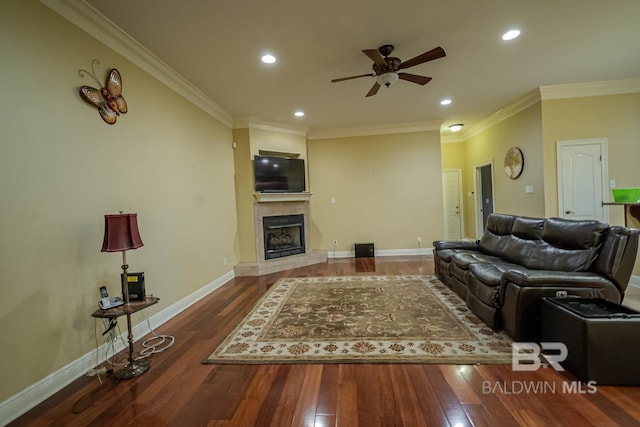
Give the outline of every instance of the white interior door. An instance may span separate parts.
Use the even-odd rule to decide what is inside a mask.
[[[595,219],[608,222],[608,213],[602,204],[607,180],[606,165],[607,139],[591,139],[587,140],[557,141],[558,180],[558,215],[563,218],[579,220],[588,219]]]
[[[461,170],[452,170],[450,171],[443,171],[443,190],[445,217],[445,230],[446,240],[457,240],[461,239],[463,235],[461,195]]]

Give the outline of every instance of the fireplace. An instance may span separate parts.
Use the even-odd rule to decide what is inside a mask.
[[[255,257],[253,262],[242,262],[234,267],[236,276],[259,276],[289,269],[302,267],[327,261],[327,250],[315,250],[311,248],[312,232],[309,197],[311,193],[255,193],[253,233],[255,241]]]
[[[264,253],[265,260],[305,253],[304,217],[301,213],[296,215],[287,215],[267,216],[263,217]]]

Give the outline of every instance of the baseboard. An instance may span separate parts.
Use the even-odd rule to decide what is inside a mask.
[[[96,350],[91,351],[6,400],[0,404],[0,425],[6,425],[42,402],[65,387],[69,384],[87,373],[87,371],[104,362],[107,349],[105,343]],[[149,322],[151,328],[155,329],[180,313],[235,277],[233,269],[218,278],[187,296],[150,317]],[[132,332],[136,341],[149,333],[147,321],[142,321],[133,327]],[[118,352],[124,349],[127,337],[125,331],[117,341],[116,348]]]
[[[381,250],[375,249],[375,257],[395,256],[418,255],[433,255],[433,248],[420,248],[418,249],[401,249]],[[328,258],[338,259],[339,258],[351,258],[355,257],[355,251],[328,251]]]

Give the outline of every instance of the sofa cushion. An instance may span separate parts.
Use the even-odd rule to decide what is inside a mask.
[[[545,221],[544,219],[539,219],[523,217],[519,217],[514,220],[511,234],[506,241],[504,248],[502,257],[514,263],[526,266],[528,261],[536,248],[540,243],[543,232]]]
[[[516,269],[521,269],[524,268],[516,264],[508,263],[477,262],[471,265],[469,269],[473,277],[486,286],[495,287],[499,286],[505,271]]]
[[[437,253],[437,257],[447,262],[451,261],[451,256],[459,251],[456,249],[440,249],[442,250],[437,250],[436,255]]]
[[[520,270],[527,269],[516,264],[502,262],[498,263],[484,262],[479,262],[470,265],[469,271],[469,275],[467,280],[468,292],[474,295],[480,301],[490,306],[499,307],[499,295],[502,279],[507,271]]]
[[[468,270],[471,264],[482,262],[493,262],[491,263],[501,262],[501,259],[498,257],[478,252],[464,251],[460,251],[451,255],[450,259],[454,266],[456,266],[464,270]]]
[[[588,271],[597,255],[607,228],[607,224],[597,221],[575,221],[557,218],[550,218],[545,221],[541,242],[533,248],[531,254],[524,260],[523,265],[532,269],[562,271]]]
[[[596,220],[575,221],[566,219],[556,218],[550,218],[545,221],[542,238],[546,242],[556,247],[564,249],[589,249],[598,248],[602,241],[605,232],[608,226],[607,224]]]
[[[493,213],[488,217],[485,231],[479,242],[479,250],[486,254],[497,256],[501,256],[507,239],[510,235],[513,224],[516,217],[511,215]]]

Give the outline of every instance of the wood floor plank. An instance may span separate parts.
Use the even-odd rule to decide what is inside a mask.
[[[399,418],[402,422],[401,425],[411,425],[419,427],[428,425],[423,418],[418,401],[422,398],[417,394],[408,372],[403,365],[388,365],[391,375],[391,385],[393,390],[393,394],[396,400],[396,405],[399,410]]]
[[[317,412],[317,402],[321,384],[323,367],[322,365],[304,365],[305,371],[301,389],[298,391],[299,395],[292,424],[305,426],[314,424]]]
[[[155,332],[175,336],[174,346],[151,357],[151,369],[139,377],[118,382],[109,376],[101,386],[96,378],[81,377],[13,422],[8,426],[184,426],[288,426],[293,425],[386,427],[397,426],[492,426],[602,425],[640,426],[640,387],[615,387],[599,386],[596,394],[557,393],[511,393],[498,390],[487,392],[485,384],[507,386],[524,382],[562,386],[563,382],[576,380],[569,374],[557,373],[549,368],[534,372],[514,372],[510,365],[450,366],[407,364],[243,365],[217,365],[201,363],[241,320],[279,278],[348,275],[433,274],[433,260],[426,256],[405,256],[401,257],[377,257],[374,262],[356,264],[352,257],[257,277],[236,277],[158,328]],[[143,315],[135,321],[147,321]]]
[[[358,405],[358,390],[352,372],[353,365],[340,365],[338,373],[338,386],[337,390],[338,394],[337,399],[336,424],[340,426],[360,426],[358,414],[359,410]]]
[[[447,382],[457,397],[460,403],[467,404],[480,404],[480,399],[467,382],[464,376],[456,365],[440,365],[440,369]]]
[[[467,365],[457,366],[458,371],[462,374],[472,390],[479,400],[482,406],[491,415],[492,425],[509,426],[516,426],[518,424],[507,407],[506,407],[497,394],[488,392],[486,388],[487,384],[482,376],[478,371],[476,366]],[[469,409],[474,407],[465,406],[464,408],[474,425],[478,424],[482,425],[484,421],[484,413],[476,409]]]
[[[272,422],[280,401],[285,386],[288,381],[290,371],[289,367],[285,366],[279,365],[272,382],[272,386],[268,390],[260,406],[256,419],[260,424],[267,425],[274,425]]]
[[[251,382],[248,387],[246,395],[237,408],[230,422],[233,425],[256,425],[260,409],[271,387],[276,376],[278,369],[277,365],[264,365],[256,369],[254,374],[251,378]]]
[[[448,426],[449,422],[444,411],[439,403],[439,399],[428,378],[430,372],[439,368],[434,365],[415,365],[411,364],[404,367],[410,378],[416,395],[418,408],[420,412],[422,420],[429,426]]]
[[[319,396],[317,397],[316,414],[319,415],[325,415],[335,417],[337,413],[338,377],[338,365],[333,364],[323,366]]]
[[[460,427],[467,426],[471,426],[472,424],[453,390],[447,382],[441,371],[434,365],[429,373],[428,378],[448,421],[451,425]]]

